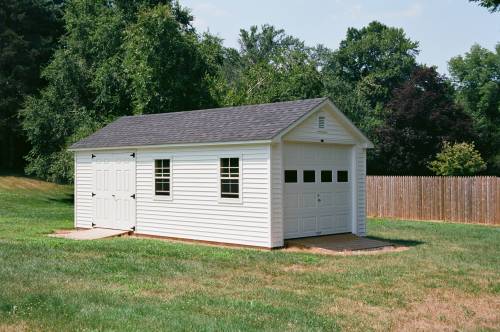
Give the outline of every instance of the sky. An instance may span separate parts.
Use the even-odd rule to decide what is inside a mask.
[[[182,5],[191,9],[194,18],[194,25],[199,32],[208,31],[223,38],[225,46],[239,48],[238,37],[240,29],[247,29],[252,25],[270,24],[283,29],[289,34],[304,40],[307,46],[322,44],[332,49],[338,48],[340,42],[345,36],[348,27],[362,28],[375,19],[389,26],[403,28],[409,38],[419,42],[420,53],[417,59],[419,63],[437,66],[440,73],[448,74],[447,63],[450,58],[467,52],[475,42],[493,51],[496,44],[500,42],[500,13],[490,13],[486,9],[466,0],[350,0],[248,0],[244,1],[228,0],[179,0]]]

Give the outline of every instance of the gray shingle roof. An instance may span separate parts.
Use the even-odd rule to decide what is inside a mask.
[[[325,98],[273,103],[192,111],[121,117],[93,134],[73,144],[70,149],[114,147],[159,145],[168,144],[228,142],[271,139],[327,99]]]

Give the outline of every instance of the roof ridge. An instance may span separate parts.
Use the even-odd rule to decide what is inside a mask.
[[[216,110],[233,109],[237,109],[247,107],[266,106],[270,105],[291,104],[301,102],[305,102],[309,101],[318,100],[318,104],[323,101],[328,99],[328,97],[319,97],[317,98],[301,99],[285,101],[267,103],[255,104],[249,104],[233,106],[228,106],[205,109],[190,110],[170,112],[154,113],[149,114],[129,115],[122,116],[121,118],[132,118],[153,116],[168,115],[172,114],[185,113],[190,112],[188,113],[201,112],[207,112]]]

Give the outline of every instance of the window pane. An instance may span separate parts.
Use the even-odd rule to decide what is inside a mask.
[[[330,170],[322,170],[321,173],[321,182],[332,182],[332,171]]]
[[[348,182],[348,171],[346,170],[341,170],[337,171],[337,182]]]
[[[155,160],[155,176],[158,177],[169,177],[170,175],[170,160],[168,159],[157,159],[159,160]]]
[[[221,197],[239,198],[239,180],[237,179],[221,179]]]
[[[220,166],[223,167],[229,167],[229,158],[221,158],[220,161]]]
[[[155,195],[164,195],[169,196],[170,194],[170,180],[168,179],[155,179]]]
[[[306,183],[314,183],[315,181],[315,171],[313,170],[304,170],[303,173],[303,182]]]
[[[239,167],[239,158],[230,158],[230,166],[233,167]]]
[[[297,183],[297,170],[285,170],[285,175],[284,173],[285,179],[285,183]]]

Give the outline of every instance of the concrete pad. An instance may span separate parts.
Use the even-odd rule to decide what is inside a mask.
[[[369,250],[395,246],[388,242],[387,242],[361,237],[351,234],[339,234],[337,235],[329,235],[325,236],[311,237],[287,240],[285,242],[287,247],[318,249],[320,249],[341,252],[346,251]]]
[[[129,231],[123,230],[119,230],[99,228],[91,228],[93,229],[78,230],[64,231],[56,232],[55,234],[51,234],[48,236],[77,240],[93,240],[106,238],[119,236],[124,235],[129,233]]]

